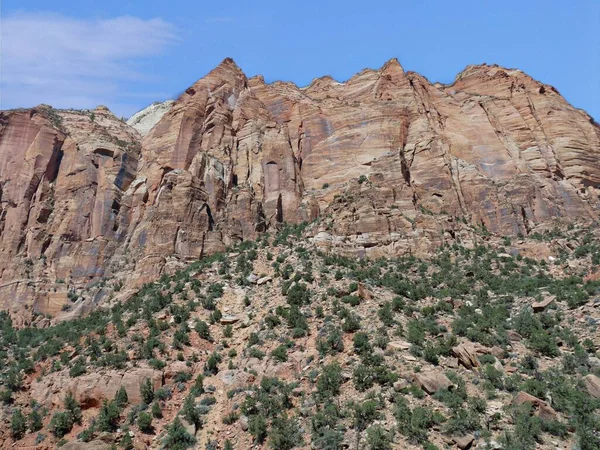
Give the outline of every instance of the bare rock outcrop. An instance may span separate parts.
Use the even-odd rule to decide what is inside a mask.
[[[515,405],[530,404],[533,408],[533,413],[543,419],[548,420],[554,420],[557,416],[557,412],[546,402],[532,395],[522,391],[520,391],[514,398],[512,403]]]
[[[124,388],[127,392],[129,404],[138,405],[142,403],[140,386],[149,378],[155,390],[162,385],[162,372],[149,368],[137,368],[122,372],[111,370],[101,373],[90,373],[71,379],[67,374],[59,373],[48,375],[39,382],[32,383],[31,397],[42,404],[47,404],[55,406],[61,405],[66,392],[71,392],[83,409],[99,407],[104,400],[112,400],[120,388]]]
[[[173,99],[162,102],[156,102],[141,110],[134,114],[127,120],[127,124],[138,131],[141,136],[146,136],[154,126],[159,122],[162,117],[171,107],[174,103]]]

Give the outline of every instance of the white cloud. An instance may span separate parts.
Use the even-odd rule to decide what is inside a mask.
[[[144,20],[136,17],[126,16],[109,19],[77,19],[55,14],[39,13],[19,13],[4,16],[1,23],[0,76],[0,109],[22,106],[26,107],[44,103],[59,107],[89,108],[102,104],[124,101],[123,84],[135,80],[143,80],[147,77],[137,67],[141,60],[161,53],[176,40],[176,30],[172,25],[161,19]],[[148,101],[156,100],[152,93],[148,93]],[[136,97],[145,96],[136,92]]]

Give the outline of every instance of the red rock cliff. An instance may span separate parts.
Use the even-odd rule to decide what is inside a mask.
[[[316,238],[328,245],[338,241],[354,251],[377,254],[426,251],[445,240],[458,238],[464,222],[506,235],[526,234],[557,219],[590,221],[597,219],[600,181],[600,127],[584,112],[570,106],[553,87],[537,82],[522,72],[495,66],[470,66],[458,75],[453,85],[432,84],[417,73],[405,72],[397,60],[391,60],[378,70],[366,69],[343,84],[324,76],[303,89],[285,82],[265,83],[262,77],[249,78],[229,58],[183,93],[144,137],[101,106],[93,111],[59,111],[43,106],[30,110],[0,112],[0,295],[2,307],[22,311],[24,306],[54,314],[60,312],[74,288],[87,300],[77,302],[72,312],[82,312],[105,297],[102,280],[118,274],[138,285],[159,275],[170,258],[194,259],[283,224],[322,218]]]

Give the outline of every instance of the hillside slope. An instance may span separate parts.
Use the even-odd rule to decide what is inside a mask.
[[[515,449],[600,448],[600,372],[598,320],[600,272],[587,276],[600,261],[599,231],[585,228],[557,229],[525,239],[498,238],[487,232],[473,234],[473,241],[443,246],[428,260],[410,256],[374,259],[349,258],[327,249],[302,226],[285,226],[279,234],[268,233],[162,276],[125,302],[117,301],[118,289],[101,307],[84,318],[52,323],[46,318],[37,318],[35,327],[16,329],[6,313],[0,314],[0,363],[1,369],[0,444],[1,448],[76,449],[144,448],[307,449]]]

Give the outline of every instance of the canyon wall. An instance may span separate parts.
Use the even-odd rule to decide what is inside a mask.
[[[24,322],[30,321],[31,311],[66,316],[80,313],[107,299],[107,285],[117,278],[133,288],[158,277],[172,261],[193,260],[287,223],[320,220],[310,231],[318,242],[360,255],[427,254],[443,242],[466,238],[471,228],[483,226],[493,233],[523,236],[559,221],[592,221],[598,219],[600,178],[600,127],[583,111],[572,107],[554,88],[532,79],[521,71],[485,65],[467,67],[451,85],[433,84],[417,73],[405,72],[397,60],[391,60],[378,70],[367,69],[343,83],[322,76],[303,89],[286,82],[265,83],[261,76],[249,78],[228,58],[172,102],[152,106],[127,125],[103,107],[88,111],[56,110],[43,105],[30,110],[0,111],[0,307],[18,312]]]

